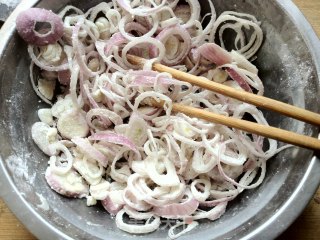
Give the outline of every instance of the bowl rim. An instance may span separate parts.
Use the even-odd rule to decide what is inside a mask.
[[[289,227],[305,208],[316,191],[320,183],[320,158],[313,156],[307,169],[300,183],[292,194],[276,213],[257,228],[247,234],[241,239],[272,239],[278,236]],[[26,200],[16,187],[8,171],[0,154],[0,196],[10,209],[29,231],[39,238],[54,239],[73,239],[66,234],[48,223]],[[295,25],[302,36],[308,48],[314,50],[310,52],[317,71],[318,76],[320,77],[320,41],[312,27],[299,9],[291,0],[272,0],[277,2],[283,10],[287,13],[291,20]],[[15,32],[15,19],[20,12],[36,5],[41,0],[30,0],[28,1],[22,1],[12,13],[2,27],[0,31],[0,59],[1,59],[7,44],[10,38]],[[290,207],[294,207],[295,211],[285,211]],[[280,226],[274,227],[274,224],[280,222]]]

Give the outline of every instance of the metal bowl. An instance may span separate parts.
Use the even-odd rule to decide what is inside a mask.
[[[34,235],[41,239],[135,239],[136,237],[123,232],[116,227],[115,222],[101,207],[87,207],[84,200],[72,200],[62,197],[51,190],[45,182],[44,175],[48,159],[34,144],[30,135],[30,127],[37,119],[36,110],[44,106],[33,92],[28,75],[29,59],[25,44],[17,35],[15,29],[15,18],[19,12],[32,6],[42,7],[56,11],[69,3],[85,10],[99,1],[77,1],[73,0],[49,1],[28,0],[21,3],[4,25],[0,33],[0,149],[1,153],[0,170],[0,195],[16,215]],[[273,239],[286,229],[302,211],[315,192],[320,182],[320,160],[315,157],[312,151],[299,148],[291,148],[282,152],[268,162],[267,176],[260,187],[244,192],[228,206],[227,211],[219,220],[212,222],[204,222],[197,228],[180,239]],[[320,47],[319,41],[312,29],[295,5],[290,0],[242,0],[214,0],[218,13],[227,10],[235,10],[256,15],[261,22],[266,37],[256,61],[266,88],[266,95],[316,112],[319,110],[319,99]],[[318,128],[280,116],[270,112],[265,112],[268,121],[274,126],[317,137]],[[161,239],[167,237],[167,230],[161,228],[155,232],[141,237],[147,239]]]

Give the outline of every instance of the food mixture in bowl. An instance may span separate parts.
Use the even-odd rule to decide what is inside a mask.
[[[264,145],[264,138],[171,111],[174,102],[237,118],[249,118],[261,124],[268,124],[262,113],[255,107],[174,79],[169,74],[152,71],[152,63],[156,62],[242,90],[262,95],[264,91],[263,83],[258,76],[258,70],[252,63],[263,41],[263,34],[258,20],[249,14],[227,11],[216,17],[214,4],[209,0],[210,12],[202,17],[200,3],[196,0],[177,1],[137,0],[133,1],[115,0],[109,3],[103,2],[85,12],[72,6],[66,6],[58,15],[44,9],[33,8],[21,13],[17,19],[17,31],[29,43],[28,51],[31,58],[30,77],[35,91],[41,99],[52,106],[38,111],[39,121],[32,126],[32,138],[42,151],[50,157],[49,164],[45,174],[48,185],[55,191],[67,197],[86,198],[88,207],[100,203],[115,219],[117,225],[121,230],[135,234],[149,233],[158,229],[162,220],[170,219],[176,222],[169,228],[169,238],[175,238],[193,229],[201,219],[217,220],[225,211],[228,203],[244,190],[257,187],[263,181],[266,171],[266,161],[278,152],[277,142],[269,139]],[[127,53],[148,59],[142,70],[128,61]],[[164,108],[155,108],[150,105],[150,99],[165,101]],[[40,75],[34,78],[34,71],[40,71]]]

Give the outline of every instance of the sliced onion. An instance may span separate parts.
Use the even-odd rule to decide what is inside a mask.
[[[258,70],[256,66],[254,65],[249,61],[242,55],[240,54],[236,51],[232,50],[231,53],[232,58],[233,60],[236,64],[238,66],[241,68],[245,69],[253,73],[254,74],[258,74]]]
[[[134,209],[138,211],[148,211],[152,206],[149,204],[141,200],[137,199],[135,195],[128,189],[128,188],[124,190],[123,198],[127,205]]]
[[[217,205],[231,201],[239,194],[239,191],[237,190],[233,190],[235,191],[226,192],[222,195],[231,195],[226,197],[225,197],[214,200],[205,201],[203,202],[199,202],[199,205],[204,207],[208,207],[208,208],[217,206]]]
[[[76,109],[80,109],[81,107],[78,101],[77,94],[77,88],[78,80],[80,69],[78,64],[74,63],[74,64],[71,71],[70,86],[70,93],[72,100],[73,105]]]
[[[261,171],[259,179],[253,184],[251,185],[249,185],[253,179],[253,177],[249,175],[256,170],[248,170],[245,175],[242,179],[248,180],[245,182],[247,183],[238,183],[233,179],[228,176],[227,176],[222,167],[221,164],[218,164],[219,171],[222,176],[228,181],[238,187],[242,189],[251,189],[255,188],[260,185],[265,177],[266,171],[266,161],[262,161],[260,165]],[[254,175],[255,177],[255,172]]]
[[[252,90],[249,85],[246,81],[246,76],[244,76],[240,73],[235,70],[236,69],[231,68],[227,68],[226,70],[230,77],[238,83],[241,88],[248,92],[251,92],[252,94]]]
[[[199,202],[190,194],[192,193],[187,193],[188,199],[181,203],[174,203],[162,206],[155,206],[152,210],[157,216],[173,219],[178,219],[183,218],[189,216],[194,213],[197,209],[199,205]]]
[[[63,23],[60,17],[51,11],[45,9],[35,8],[31,8],[24,11],[19,14],[16,20],[16,24],[17,30],[21,37],[27,42],[34,45],[38,46],[42,46],[54,43],[62,37],[63,33]],[[51,27],[50,31],[46,33],[42,34],[41,32],[36,31],[35,26],[36,28],[36,23],[49,23]]]
[[[90,185],[90,193],[92,197],[97,200],[103,200],[108,196],[110,187],[110,183],[107,181],[103,180],[99,183],[94,185]]]
[[[205,29],[203,30],[202,34],[205,35],[209,33],[212,29],[217,16],[216,11],[214,5],[212,1],[208,0],[208,2],[210,6],[210,12],[211,18],[210,16],[210,21],[207,25]]]
[[[149,30],[142,25],[142,24],[135,22],[130,22],[130,20],[131,20],[129,15],[127,15],[120,20],[119,25],[119,30],[122,35],[127,39],[131,41],[139,38],[148,37],[152,37],[155,33],[159,25],[159,20],[156,14],[151,15],[151,16],[153,20],[152,28]],[[136,31],[142,34],[142,36],[136,37],[128,33],[131,31]]]
[[[253,73],[245,69],[240,68],[233,64],[226,64],[219,67],[224,68],[226,68],[228,73],[229,73],[230,77],[233,77],[239,84],[240,85],[241,84],[243,88],[248,88],[248,87],[244,85],[249,85],[258,90],[257,96],[258,95],[263,95],[264,91],[264,87],[262,82],[261,80],[256,73]]]
[[[151,218],[154,214],[151,212],[140,212],[133,209],[126,205],[125,207],[124,205],[124,209],[129,216],[130,217],[138,220],[142,220]]]
[[[210,179],[197,179],[192,182],[190,187],[192,194],[197,201],[205,201],[210,195],[211,184]],[[204,187],[203,192],[200,192],[196,187],[197,184],[204,184]]]
[[[167,0],[162,0],[161,4],[153,8],[147,7],[145,6],[141,6],[137,8],[132,8],[130,4],[130,1],[126,0],[116,0],[119,5],[128,12],[132,15],[143,16],[147,16],[151,14],[155,13],[161,10],[161,8],[165,5],[166,1]]]
[[[216,44],[214,43],[207,43],[198,48],[198,52],[205,58],[209,60],[213,63],[219,66],[222,65],[233,62],[232,61],[232,58],[229,52],[228,52]]]
[[[243,14],[235,12],[229,11],[225,11],[227,12],[222,13],[216,21],[212,29],[210,40],[211,42],[215,42],[216,34],[218,33],[221,46],[225,48],[223,37],[224,31],[227,29],[233,29],[236,33],[235,44],[234,44],[237,51],[242,54],[248,59],[252,58],[256,53],[260,47],[262,43],[263,39],[263,34],[262,30],[259,25],[260,25],[256,18],[251,15],[247,14]],[[248,29],[252,28],[249,38],[244,31],[248,30]],[[246,41],[246,39],[247,38],[250,40]],[[240,48],[238,47],[240,42]]]
[[[118,228],[129,233],[136,234],[143,234],[152,232],[158,229],[161,223],[160,218],[156,216],[154,216],[152,217],[147,220],[145,225],[129,224],[125,223],[123,219],[126,212],[123,208],[122,210],[119,211],[116,216],[116,223]],[[151,219],[154,218],[153,220]]]
[[[170,188],[169,192],[165,191],[162,195],[161,193],[161,198],[157,198],[155,197],[159,197],[157,193],[157,189],[156,187],[153,191],[147,185],[145,180],[149,178],[145,178],[140,175],[136,173],[135,173],[128,177],[128,187],[133,194],[139,199],[144,201],[154,206],[163,206],[181,198],[185,191],[186,186],[184,182],[180,183],[178,186],[172,187]]]
[[[89,193],[89,189],[81,177],[76,171],[72,170],[71,170],[64,175],[60,175],[53,172],[51,167],[48,167],[45,174],[45,177],[48,184],[53,190],[62,195],[69,197],[77,198],[81,198],[86,197]]]
[[[116,215],[123,207],[125,205],[115,203],[111,200],[109,196],[107,196],[107,198],[101,201],[102,205],[105,209],[107,211],[112,215]]]
[[[60,175],[64,175],[70,172],[72,168],[73,161],[73,157],[70,152],[68,148],[60,142],[55,142],[57,143],[50,144],[48,147],[49,151],[56,154],[54,155],[56,155],[61,151],[64,155],[67,158],[56,157],[58,156],[51,156],[49,162],[51,170],[54,174]],[[59,161],[62,160],[63,160],[63,164]]]
[[[131,69],[135,69],[138,67],[135,65],[133,65],[129,63],[126,56],[129,51],[129,50],[138,45],[142,44],[146,44],[151,45],[157,48],[159,52],[159,54],[152,59],[154,59],[159,62],[162,61],[165,55],[165,47],[162,43],[162,42],[155,38],[149,37],[144,37],[146,36],[143,37],[130,42],[123,48],[122,53],[122,59],[126,66],[130,67]]]
[[[125,136],[129,138],[137,147],[141,147],[146,141],[148,137],[147,138],[147,133],[148,125],[144,119],[142,118],[137,114],[133,113],[130,118],[128,125],[128,127],[125,133]]]
[[[76,60],[78,64],[80,67],[80,71],[84,74],[89,77],[93,77],[97,75],[97,73],[92,71],[88,67],[85,62],[85,57],[83,53],[83,47],[81,42],[79,42],[79,36],[80,27],[83,27],[84,21],[85,21],[84,18],[79,18],[79,19],[72,31],[72,42],[75,54]]]
[[[34,52],[34,46],[32,45],[28,45],[28,51],[29,55],[34,63],[35,64],[40,68],[44,70],[51,71],[60,71],[69,69],[69,65],[67,63],[59,66],[48,65],[47,63],[43,62],[40,61],[36,56]]]
[[[131,174],[130,168],[127,164],[123,164],[120,169],[116,169],[116,164],[127,150],[128,149],[121,149],[114,158],[111,165],[110,176],[113,179],[117,182],[120,183],[126,183],[128,180],[128,178]]]
[[[137,111],[138,108],[142,101],[150,97],[154,98],[156,101],[160,101],[158,99],[165,101],[164,108],[166,112],[166,113],[168,117],[171,113],[172,107],[172,101],[169,97],[164,95],[164,94],[159,93],[150,91],[146,91],[148,92],[144,92],[138,96],[135,100],[134,106],[133,107],[133,111]]]
[[[219,157],[220,161],[226,164],[233,166],[240,166],[244,164],[246,162],[247,158],[247,151],[241,144],[241,142],[235,141],[234,140],[234,144],[238,147],[238,153],[235,152],[233,153],[237,155],[235,156],[230,156],[226,154],[218,152],[220,151],[221,144],[215,144],[214,148],[210,143],[210,142],[205,139],[204,138],[204,143],[208,151],[216,157],[216,158]]]
[[[58,14],[61,19],[63,19],[67,14],[69,11],[73,11],[79,15],[83,15],[84,14],[83,11],[82,11],[79,9],[73,6],[69,5],[67,5],[64,9],[59,12],[59,14]]]
[[[84,95],[85,95],[87,96],[83,98],[85,99],[87,98],[94,109],[99,109],[99,105],[97,103],[93,98],[91,92],[90,93],[89,88],[87,84],[83,84],[82,82],[82,86]],[[108,124],[111,124],[109,121]]]
[[[228,182],[223,182],[225,183],[213,183],[210,192],[210,198],[214,198],[217,200],[211,200],[212,202],[216,201],[223,202],[220,200],[226,201],[230,201],[230,199],[234,199],[241,191],[238,190],[240,189],[236,189],[232,184]],[[202,204],[204,204],[204,206],[209,206],[210,208],[210,205],[206,205],[206,203],[210,203],[210,201],[205,201],[207,202],[200,202],[200,206]],[[211,205],[211,207],[217,205],[216,203],[215,205]],[[227,199],[230,198],[229,200]]]
[[[87,122],[90,127],[94,129],[97,129],[97,127],[92,124],[92,119],[96,116],[100,117],[99,116],[103,119],[104,119],[111,120],[107,122],[106,121],[107,126],[111,125],[109,123],[110,121],[115,125],[119,125],[123,124],[123,121],[121,117],[117,114],[107,109],[99,108],[95,108],[97,109],[91,109],[91,110],[87,112],[86,117]]]
[[[28,50],[32,59],[46,76],[63,84],[62,91],[67,96],[61,96],[50,112],[54,118],[51,123],[33,137],[41,149],[51,156],[47,181],[54,190],[64,195],[77,197],[88,195],[88,205],[100,200],[104,208],[116,217],[117,226],[126,232],[138,234],[151,232],[159,228],[160,217],[183,220],[169,229],[169,238],[175,238],[199,225],[194,219],[217,219],[223,214],[228,203],[246,189],[257,187],[265,177],[266,160],[278,151],[276,142],[271,140],[268,152],[261,151],[262,140],[241,131],[235,131],[222,125],[210,124],[198,119],[171,113],[173,102],[205,109],[217,113],[241,119],[249,112],[258,123],[266,124],[263,115],[253,107],[177,80],[169,74],[152,71],[153,64],[160,61],[176,69],[214,80],[222,71],[221,83],[249,91],[256,88],[259,94],[263,94],[263,86],[256,67],[247,59],[255,54],[262,38],[257,20],[250,15],[226,12],[215,22],[216,15],[213,2],[208,0],[210,8],[205,16],[200,16],[200,2],[196,0],[186,0],[187,6],[177,0],[114,0],[108,3],[104,2],[84,12],[76,8],[67,7],[61,12],[60,18],[64,19],[64,36],[46,52],[43,47],[29,45]],[[60,125],[66,130],[77,127],[72,118],[66,119],[65,115],[70,110],[85,113],[84,123],[88,130],[83,136],[71,137],[72,141],[58,141],[62,137],[66,136]],[[229,28],[234,29],[236,35],[234,49],[231,53],[225,50],[222,34]],[[133,71],[140,66],[130,64],[127,58],[128,53],[146,58],[143,70]],[[150,107],[153,100],[166,102],[163,109]],[[219,34],[220,46],[209,41],[214,36]],[[254,161],[256,165],[251,167],[248,161]],[[36,126],[42,125],[37,124],[32,128],[34,136]],[[57,140],[61,147],[54,145]],[[91,186],[89,191],[85,181]],[[112,180],[110,184],[103,179]],[[186,229],[178,231],[183,225]],[[58,123],[57,131],[54,120]],[[233,81],[227,79],[228,75]]]
[[[105,2],[102,2],[98,4],[97,5],[90,9],[86,12],[87,16],[89,13],[90,15],[88,19],[93,22],[97,17],[100,12],[101,12],[105,14],[110,10],[110,6],[109,4]]]
[[[199,225],[199,223],[195,221],[192,221],[192,222],[188,224],[185,222],[179,222],[175,225],[170,228],[168,234],[169,238],[171,239],[175,239],[192,230]],[[183,225],[187,225],[186,229],[184,226],[183,230],[178,233],[175,233],[174,230]]]
[[[89,137],[90,140],[99,141],[105,141],[111,143],[122,145],[128,148],[133,151],[139,156],[141,156],[135,145],[131,140],[126,137],[110,132],[99,132],[101,133],[96,133]]]
[[[174,10],[174,12],[177,18],[179,18],[183,23],[187,23],[189,20],[191,16],[191,11],[190,6],[186,5],[181,5],[177,6]]]
[[[99,151],[94,147],[93,147],[87,139],[79,138],[73,138],[71,141],[77,145],[81,150],[84,154],[86,154],[88,158],[98,161],[102,166],[106,167],[108,163],[108,159]]]
[[[49,148],[50,145],[58,141],[58,133],[56,128],[51,128],[47,123],[41,122],[36,122],[32,125],[31,130],[31,136],[33,140],[43,152],[49,156],[51,156],[56,155],[56,151]]]
[[[108,55],[110,54],[110,50],[115,46],[119,46],[118,47],[123,44],[127,42],[127,39],[120,33],[115,33],[108,41],[105,46],[105,47],[104,51],[106,55]]]
[[[73,168],[78,171],[79,174],[92,186],[97,184],[101,182],[102,176],[104,173],[104,167],[100,164],[97,165],[95,160],[88,160],[87,157],[83,157],[82,159],[75,158],[73,164]],[[98,199],[96,198],[95,198],[96,200]]]
[[[148,31],[148,29],[140,23],[136,22],[130,22],[126,24],[124,28],[126,32],[136,31],[142,34],[143,35],[145,35]],[[152,32],[151,37],[153,34]],[[133,38],[132,35],[131,37]]]
[[[178,25],[163,29],[157,36],[156,38],[164,44],[171,39],[168,38],[174,35],[179,37],[183,40],[184,44],[179,48],[180,52],[173,57],[175,58],[170,59],[166,56],[164,57],[162,61],[167,65],[175,65],[179,63],[186,58],[191,49],[191,39],[190,35],[184,28],[179,25]],[[157,52],[155,47],[152,47],[151,53],[153,57],[157,56],[158,52]],[[169,51],[171,50],[169,49],[165,49]]]
[[[134,172],[139,174],[140,176],[144,177],[148,177],[148,175],[145,169],[144,162],[142,161],[134,161],[131,163],[131,167]]]
[[[166,85],[185,85],[182,82],[171,78],[171,77],[164,76],[157,73],[153,75],[153,71],[150,72],[152,73],[148,73],[148,71],[133,71],[129,73],[133,75],[133,79],[130,85],[134,87],[137,86],[152,87],[156,84],[168,86]]]
[[[192,161],[192,166],[194,171],[200,174],[203,173],[207,173],[211,171],[217,163],[217,158],[209,153],[208,151],[204,151],[204,149],[203,148],[199,148],[195,150],[194,153]]]
[[[212,221],[217,219],[220,218],[223,213],[224,215],[225,209],[226,211],[227,202],[223,202],[221,203],[220,203],[209,211],[205,212],[205,211],[194,214],[192,218],[195,220],[202,219],[206,218],[212,220]]]
[[[174,166],[172,162],[166,157],[162,157],[161,159],[163,160],[165,167],[167,173],[165,175],[158,172],[156,167],[160,159],[155,158],[157,157],[148,156],[144,161],[145,163],[145,167],[150,178],[157,184],[161,186],[176,186],[180,184],[180,181],[177,174]]]
[[[191,13],[190,20],[189,18],[188,22],[183,25],[184,28],[188,28],[194,25],[194,22],[200,18],[200,11],[201,9],[199,1],[195,0],[186,0],[186,2],[190,5]]]
[[[238,166],[234,166],[223,164],[222,166],[223,170],[230,178],[235,179],[239,177],[244,171],[244,169],[243,165]],[[225,181],[224,177],[220,174],[218,167],[219,166],[215,166],[211,171],[207,173],[207,176],[214,180],[218,182],[223,182]],[[217,163],[218,165],[218,160]]]

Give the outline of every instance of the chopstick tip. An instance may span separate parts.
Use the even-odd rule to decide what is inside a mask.
[[[127,54],[127,58],[130,63],[132,64],[139,65],[143,65],[145,63],[145,59],[131,54]]]

